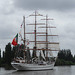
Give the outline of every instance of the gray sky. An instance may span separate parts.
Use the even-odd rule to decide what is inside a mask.
[[[3,51],[5,47],[5,45],[9,42],[11,42],[14,37],[15,36],[17,32],[19,32],[20,25],[22,22],[23,15],[26,15],[27,16],[32,13],[36,10],[40,13],[45,15],[48,14],[48,16],[54,19],[54,21],[53,21],[56,27],[57,27],[58,35],[59,33],[60,48],[63,49],[71,49],[73,54],[75,54],[75,50],[74,52],[75,46],[75,20],[74,22],[75,18],[75,0],[0,0],[0,47],[2,50]]]

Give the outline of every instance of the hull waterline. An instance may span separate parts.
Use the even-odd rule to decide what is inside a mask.
[[[32,64],[20,63],[11,63],[12,66],[17,70],[50,70],[48,69],[52,70],[54,67],[54,63],[48,65],[44,65]]]

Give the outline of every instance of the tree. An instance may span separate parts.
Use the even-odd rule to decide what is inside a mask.
[[[3,50],[3,60],[5,57],[5,52]]]
[[[1,65],[1,48],[0,50],[0,67]]]
[[[10,65],[12,59],[11,58],[11,45],[12,44],[8,43],[5,48],[5,60],[6,64],[9,64]]]
[[[1,48],[0,50],[0,61],[1,59]]]
[[[72,54],[71,55],[71,50],[69,49],[66,50],[66,49],[59,51],[57,60],[56,61],[55,65],[73,65],[74,63],[74,58]]]
[[[59,59],[63,59],[67,61],[72,61],[73,59],[73,57],[70,50],[69,49],[65,50],[66,49],[59,51],[58,56]]]
[[[3,57],[1,59],[1,64],[5,64],[6,63],[5,60],[5,51],[3,51]]]

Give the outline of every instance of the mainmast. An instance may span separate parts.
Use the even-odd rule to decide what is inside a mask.
[[[48,21],[47,23],[48,16],[46,14],[46,43],[48,42],[48,27],[47,29],[48,25]],[[46,44],[46,50],[47,48],[48,50],[48,44]]]
[[[39,34],[41,32],[37,32],[37,25],[41,25],[42,24],[43,26],[43,23],[37,23],[37,16],[41,16],[43,15],[39,14],[35,11],[35,13],[31,15],[28,16],[34,16],[35,20],[35,23],[31,24],[27,24],[30,25],[34,25],[34,35],[35,37],[34,36],[34,41],[31,41],[35,43],[34,44],[33,51],[34,49],[33,54],[35,58],[36,56],[36,52],[37,48],[36,43],[37,45],[37,34]],[[31,33],[25,33],[28,34],[33,34],[33,33],[29,32]],[[43,33],[41,33],[41,34],[42,34]]]
[[[37,41],[37,37],[36,39],[37,34],[43,34],[43,32],[37,32],[37,30],[36,26],[39,25],[43,25],[45,23],[37,23],[37,16],[43,16],[41,14],[37,14],[36,10],[35,12],[36,13],[28,16],[34,16],[35,18],[35,23],[31,24],[26,24],[29,25],[34,25],[35,29],[34,27],[34,32],[35,38],[33,42],[35,42],[35,46],[34,46],[36,50],[37,46],[36,48]],[[28,34],[33,34],[33,32],[29,32],[31,33],[25,33]]]
[[[49,49],[48,48],[48,42],[47,44],[48,40],[48,27],[47,29],[48,25],[48,16],[46,14],[46,49]],[[46,50],[46,57],[48,57],[48,51]],[[47,60],[48,60],[48,59],[47,58]]]
[[[46,21],[46,24],[45,23],[37,23],[37,16],[44,16],[38,13],[35,11],[35,13],[28,16],[34,16],[35,20],[34,23],[28,24],[27,25],[33,25],[34,26],[34,32],[26,32],[25,34],[33,34],[34,35],[34,41],[33,40],[29,40],[29,42],[32,42],[33,43],[34,42],[34,47],[36,47],[34,49],[30,49],[30,50],[42,50],[42,48],[45,48],[45,49],[43,49],[44,50],[48,51],[49,50],[49,51],[55,51],[55,50],[51,50],[50,48],[48,48],[48,43],[50,45],[50,44],[53,44],[54,45],[54,44],[57,45],[57,44],[60,44],[58,42],[50,42],[48,41],[48,36],[58,36],[58,35],[53,35],[51,34],[51,35],[48,35],[48,28],[57,28],[53,26],[48,26],[48,20],[53,20],[53,19],[49,19],[48,16],[46,15],[45,19],[41,19]],[[38,27],[38,28],[45,28],[46,30],[45,32],[39,32],[37,31],[37,25],[45,25],[45,26]],[[46,40],[45,41],[39,41],[37,40],[37,36],[45,36],[46,37]],[[43,44],[43,45],[46,45],[44,47],[41,47],[41,46]],[[40,46],[40,47],[37,47],[37,46]],[[46,54],[48,56],[47,54]],[[41,48],[40,47],[41,47]]]
[[[35,50],[36,48],[36,10],[35,13],[35,31],[34,29],[35,35]]]
[[[24,60],[25,58],[25,47],[26,49],[25,44],[25,39],[26,41],[25,36],[25,16],[23,16],[24,28]]]

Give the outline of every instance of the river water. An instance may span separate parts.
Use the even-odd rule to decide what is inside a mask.
[[[5,70],[4,68],[0,68],[0,75],[75,75],[75,66],[57,66],[56,68],[55,66],[53,70],[49,70],[39,71],[23,71],[9,70]]]

